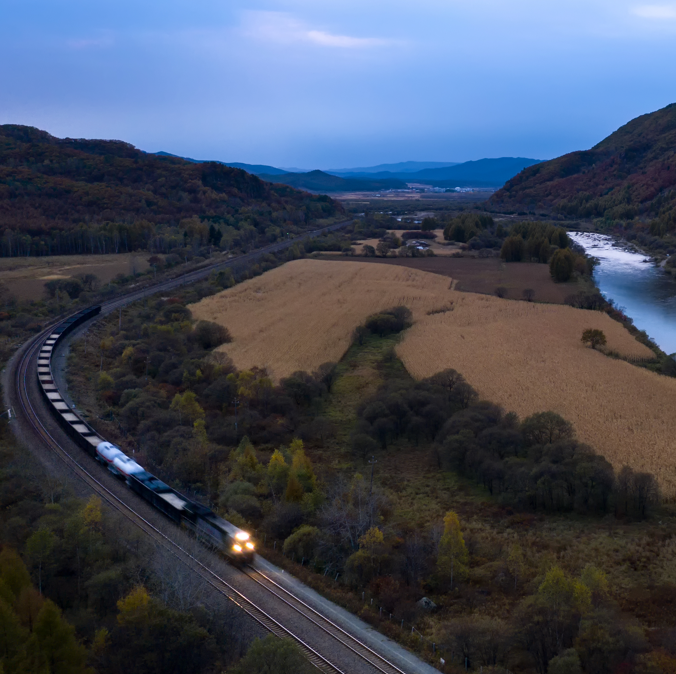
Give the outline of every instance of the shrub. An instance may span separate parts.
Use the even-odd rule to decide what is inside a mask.
[[[320,530],[316,527],[306,525],[302,525],[284,541],[283,552],[286,556],[294,555],[299,560],[312,558],[318,543],[320,535]]]
[[[193,337],[200,345],[204,350],[211,350],[225,343],[231,342],[232,338],[227,328],[219,324],[212,322],[202,320],[198,322],[193,331]]]

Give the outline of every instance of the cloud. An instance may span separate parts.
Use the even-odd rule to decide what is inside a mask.
[[[318,45],[324,47],[344,49],[360,49],[392,45],[395,41],[373,37],[358,37],[333,33],[321,30],[315,29],[283,12],[261,11],[250,11],[245,13],[244,31],[247,36],[264,41],[285,44],[301,43]]]
[[[676,19],[676,5],[641,5],[633,8],[633,13],[641,18],[662,20],[667,19]]]

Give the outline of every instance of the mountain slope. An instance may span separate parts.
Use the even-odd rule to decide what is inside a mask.
[[[417,172],[410,177],[422,180],[441,181],[451,181],[455,180],[470,181],[475,180],[500,186],[525,168],[539,163],[541,160],[507,157],[506,158],[484,159],[467,162],[450,167],[435,169],[428,169]]]
[[[526,169],[509,181],[489,200],[493,206],[500,209],[519,209],[530,206],[576,217],[604,217],[609,220],[630,219],[639,216],[656,219],[652,233],[661,234],[676,229],[676,103],[658,111],[638,117],[619,129],[590,150],[574,152]]]
[[[389,180],[346,179],[317,170],[305,173],[288,173],[280,176],[274,175],[260,175],[261,179],[276,183],[281,183],[300,189],[310,190],[314,192],[328,193],[335,192],[366,191],[377,191],[391,189],[406,188],[406,183],[400,180],[393,179]]]
[[[0,229],[10,229],[37,235],[55,230],[71,230],[112,223],[143,226],[178,224],[182,219],[197,216],[238,228],[241,222],[262,228],[296,222],[304,228],[314,219],[332,216],[343,211],[341,206],[325,197],[316,197],[279,185],[271,185],[244,171],[215,163],[194,163],[181,159],[147,154],[124,142],[75,139],[58,139],[31,126],[0,125]]]

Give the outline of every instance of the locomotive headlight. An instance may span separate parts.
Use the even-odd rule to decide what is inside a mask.
[[[237,551],[235,552],[240,552],[242,551],[242,547],[240,545],[236,544],[234,545],[233,546],[233,550]]]
[[[250,542],[248,542],[247,541],[246,546],[249,550],[254,550],[254,544]]]
[[[245,532],[241,531],[234,535],[236,539],[240,541],[245,541],[249,539],[249,534]]]

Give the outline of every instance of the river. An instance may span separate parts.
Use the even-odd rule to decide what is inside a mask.
[[[667,354],[676,353],[676,279],[663,270],[648,257],[632,250],[625,244],[612,237],[599,234],[570,232],[569,237],[584,248],[586,253],[600,260],[594,272],[594,279],[602,294],[632,319],[636,327],[646,332],[655,343]]]

